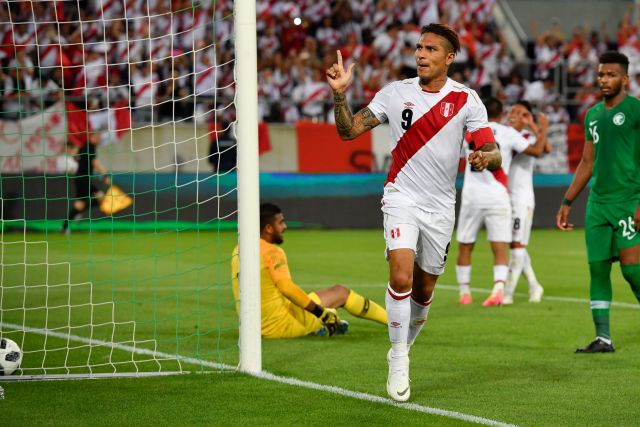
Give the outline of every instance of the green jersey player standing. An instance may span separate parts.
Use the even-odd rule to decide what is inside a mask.
[[[590,275],[590,304],[596,331],[596,339],[585,347],[576,349],[576,353],[597,353],[615,351],[610,338],[609,315],[612,297],[611,274],[612,262],[619,260],[623,276],[630,285],[635,296],[640,301],[640,223],[640,100],[626,94],[625,88],[629,84],[628,70],[629,60],[624,54],[611,51],[600,55],[597,79],[603,100],[592,107],[587,113],[585,119],[586,140],[582,157],[570,186],[566,192],[556,218],[558,228],[567,231],[574,227],[568,221],[571,204],[592,178],[591,188],[587,205],[585,224],[585,233]]]

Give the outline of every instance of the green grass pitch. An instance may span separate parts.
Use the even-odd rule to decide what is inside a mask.
[[[582,230],[567,233],[551,230],[535,230],[529,248],[537,275],[546,291],[542,304],[528,304],[525,280],[521,279],[514,306],[482,308],[480,304],[492,286],[492,260],[484,234],[478,241],[473,258],[472,282],[474,305],[458,306],[455,279],[456,243],[452,244],[446,272],[441,277],[427,325],[411,352],[412,404],[523,426],[623,426],[639,424],[640,340],[640,311],[617,266],[613,267],[614,305],[612,309],[612,331],[616,354],[576,355],[573,350],[594,338],[588,303],[588,276]],[[229,280],[229,256],[237,237],[234,233],[198,233],[75,233],[68,237],[55,234],[27,234],[26,264],[24,244],[10,244],[23,238],[21,234],[3,234],[1,323],[53,328],[73,323],[75,336],[123,342],[135,334],[141,348],[155,341],[158,351],[234,366],[238,363],[237,326]],[[183,423],[189,425],[470,425],[466,421],[302,387],[264,380],[228,371],[198,374],[209,367],[183,363],[182,368],[194,373],[168,377],[72,381],[0,382],[7,397],[0,401],[2,417],[18,425],[142,425]],[[347,335],[334,338],[309,337],[293,340],[263,341],[263,369],[276,375],[385,398],[387,335],[386,327],[341,313],[352,324]],[[387,277],[382,230],[341,231],[289,229],[284,244],[295,281],[310,292],[339,282],[383,304]],[[109,372],[108,357],[123,370],[175,369],[173,361],[150,362],[147,355],[135,355],[119,350],[86,352],[78,342],[70,342],[78,349],[69,353],[70,365],[81,366],[89,359],[97,372]],[[27,333],[25,347],[47,346],[48,353],[27,353],[22,367],[60,366],[65,339]],[[63,284],[68,276],[77,287],[50,287],[48,295],[39,283]],[[61,307],[45,316],[44,303]],[[69,301],[78,308],[71,311],[62,307]],[[18,289],[21,283],[28,283],[27,291]],[[110,324],[112,312],[119,324]],[[103,326],[91,328],[89,321]]]

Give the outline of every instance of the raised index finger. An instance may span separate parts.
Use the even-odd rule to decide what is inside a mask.
[[[337,56],[338,66],[341,68],[343,68],[343,61],[342,57],[341,52],[340,50],[337,50]]]

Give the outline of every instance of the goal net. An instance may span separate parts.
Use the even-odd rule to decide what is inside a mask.
[[[11,0],[0,3],[0,93],[0,183],[2,223],[0,249],[0,337],[13,339],[23,350],[22,368],[13,375],[21,377],[63,376],[138,375],[233,368],[238,364],[238,318],[231,288],[230,265],[232,251],[238,240],[235,127],[236,115],[234,17],[234,2],[218,0],[61,0],[35,1]]]

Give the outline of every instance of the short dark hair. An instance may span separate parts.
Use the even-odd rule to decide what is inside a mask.
[[[624,54],[620,52],[616,51],[608,51],[601,54],[599,58],[599,64],[619,64],[625,73],[628,73],[629,61],[628,57]]]
[[[260,206],[260,230],[262,231],[267,224],[273,224],[276,215],[282,213],[282,209],[278,206],[272,203],[262,203]]]
[[[502,114],[503,110],[503,106],[502,102],[498,99],[494,97],[488,97],[484,102],[485,107],[487,111],[488,118],[498,118]]]
[[[421,35],[428,33],[432,33],[444,38],[446,40],[447,40],[450,46],[451,53],[456,53],[460,51],[460,42],[457,33],[450,27],[448,25],[436,23],[432,23],[422,27],[421,30]]]
[[[530,102],[522,99],[519,99],[521,100],[516,101],[514,105],[520,105],[524,107],[532,114],[533,114],[533,110],[532,106]]]

